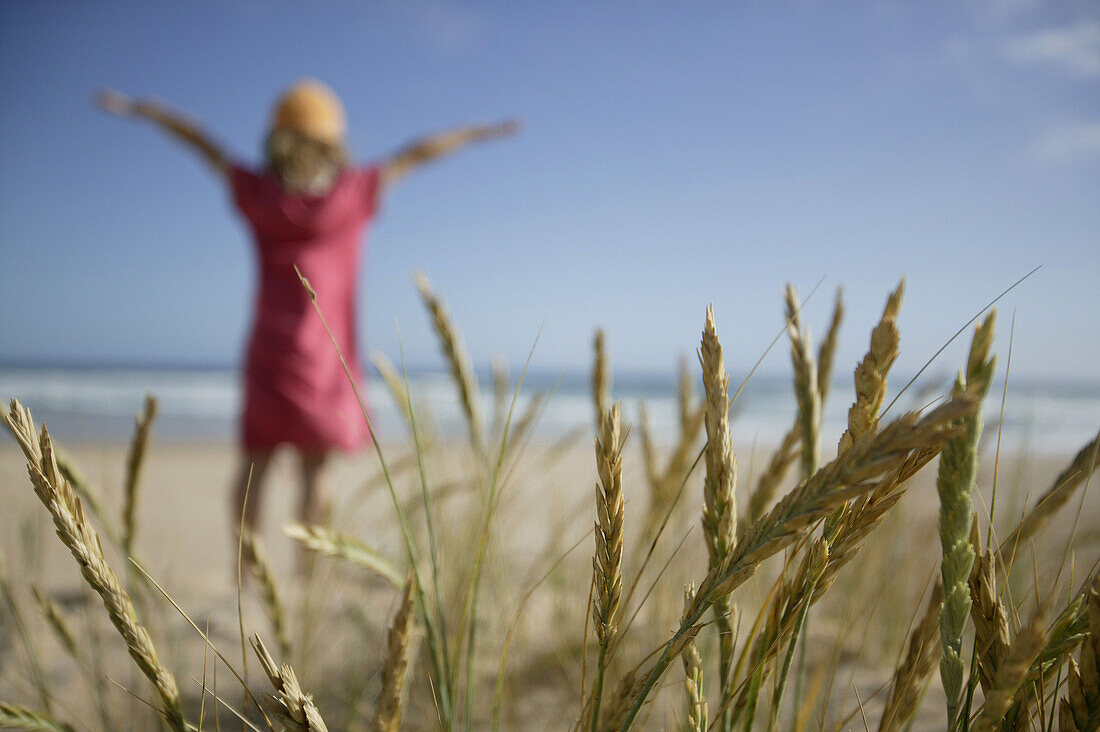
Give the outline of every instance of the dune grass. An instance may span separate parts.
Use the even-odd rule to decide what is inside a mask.
[[[158,476],[142,469],[156,408],[150,399],[137,421],[118,515],[14,398],[3,418],[25,458],[31,487],[103,609],[65,610],[43,590],[14,585],[5,563],[0,638],[19,634],[18,664],[0,664],[0,727],[55,730],[133,728],[218,729],[225,714],[245,729],[667,729],[716,730],[878,728],[1095,730],[1100,723],[1100,590],[1095,549],[1043,531],[1076,496],[1081,500],[1098,465],[1100,438],[1065,450],[1075,456],[1049,487],[1021,486],[1036,496],[1017,517],[985,514],[981,475],[998,470],[980,452],[981,405],[995,374],[993,313],[981,320],[955,386],[931,407],[886,415],[887,377],[901,344],[897,323],[904,283],[891,293],[853,376],[855,397],[843,435],[822,435],[821,419],[845,312],[839,291],[822,346],[814,353],[798,294],[788,287],[784,310],[798,414],[772,454],[740,481],[737,451],[751,441],[738,435],[728,365],[746,362],[746,354],[722,348],[712,307],[705,312],[696,373],[682,369],[676,435],[654,436],[644,415],[632,427],[614,398],[609,340],[597,332],[593,373],[595,456],[585,471],[564,469],[570,445],[538,445],[531,435],[545,400],[518,411],[523,376],[494,367],[492,425],[484,423],[481,391],[458,330],[426,277],[416,280],[466,419],[466,439],[458,447],[441,439],[399,365],[382,356],[375,359],[407,425],[410,447],[394,460],[395,446],[376,443],[378,478],[392,513],[367,526],[287,526],[285,535],[324,558],[305,580],[272,563],[257,537],[243,536],[243,556],[253,578],[247,600],[261,605],[279,660],[255,633],[249,638],[262,678],[237,669],[188,615],[186,639],[161,634],[187,598],[164,598],[156,581],[123,583],[135,551],[158,541],[137,531]],[[937,461],[938,527],[897,515],[911,486],[934,481],[921,470]],[[127,693],[103,684],[98,628],[110,627],[140,676],[109,674]],[[527,505],[540,481],[573,481],[578,502],[542,516]],[[58,662],[77,672],[86,704],[53,689]],[[338,641],[323,652],[300,641],[307,628],[330,625]],[[849,695],[846,678],[858,668],[875,673],[879,686]],[[46,663],[36,629],[51,633],[64,658]],[[203,649],[202,669],[187,667],[177,647],[188,644]],[[1097,513],[1082,513],[1073,524],[1082,533],[1097,531]],[[890,648],[860,646],[859,637],[893,638]],[[303,592],[311,595],[298,612],[287,598]],[[875,574],[896,554],[890,581]],[[937,545],[934,561],[909,547]],[[531,546],[531,535],[544,535],[546,546]],[[929,728],[927,707],[939,708]]]

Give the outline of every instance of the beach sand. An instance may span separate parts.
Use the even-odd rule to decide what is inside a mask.
[[[491,699],[502,643],[522,597],[576,541],[577,547],[530,597],[510,648],[505,725],[512,729],[568,727],[578,708],[583,619],[590,571],[595,471],[589,434],[582,431],[565,444],[535,443],[506,464],[498,528],[482,609],[486,622],[479,698]],[[832,684],[830,711],[839,717],[856,708],[856,689],[873,721],[910,624],[923,608],[922,596],[938,563],[934,464],[917,476],[904,500],[814,613],[810,623],[808,663],[836,655],[841,670]],[[238,457],[231,445],[157,442],[153,439],[142,472],[135,557],[234,662],[240,660],[233,532],[229,517],[228,488]],[[297,547],[280,530],[295,515],[295,466],[292,454],[280,454],[269,475],[263,503],[262,533],[290,618],[294,662],[305,687],[318,695],[321,707],[372,709],[386,631],[398,593],[385,580],[322,558],[310,582],[296,574]],[[84,719],[93,713],[84,682],[34,611],[26,586],[33,583],[77,617],[90,616],[105,668],[114,680],[146,699],[150,690],[129,665],[121,644],[91,598],[32,491],[21,455],[12,441],[0,441],[0,549],[46,673],[59,701],[55,712],[63,718]],[[705,560],[697,520],[702,491],[696,476],[659,546],[639,592],[643,593],[683,536],[687,536],[631,632],[638,640],[623,652],[634,662],[666,637],[686,580],[702,576]],[[401,562],[402,547],[375,453],[333,459],[325,480],[334,504],[332,524]],[[468,448],[459,440],[433,449],[428,476],[445,533],[442,564],[457,576],[470,564],[473,542],[460,526],[468,522],[470,497],[459,479],[472,469]],[[166,603],[143,599],[139,606],[192,707],[197,706],[204,658],[202,641]],[[1069,446],[1065,455],[1001,455],[997,527],[1009,526],[1065,466],[1078,446]],[[64,446],[87,479],[101,491],[109,515],[118,516],[127,446],[119,444],[79,444]],[[5,626],[0,642],[0,700],[36,704],[23,647],[11,627]],[[627,584],[639,563],[636,528],[648,500],[637,443],[626,451]],[[1076,496],[1040,538],[1052,550],[1036,553],[1035,565],[1045,591],[1052,583],[1079,505]],[[1099,505],[1092,490],[1083,509],[1076,552],[1062,573],[1077,582],[1097,558]],[[420,491],[414,460],[403,444],[384,447],[400,497],[414,510]],[[435,728],[424,674],[416,673],[407,717],[409,729]],[[272,636],[256,594],[246,587],[242,610],[246,631]],[[935,678],[916,729],[942,728],[942,698]],[[765,596],[778,567],[772,562],[737,600],[748,609]],[[752,483],[753,464],[766,459],[769,451],[758,447],[756,456],[740,451],[740,498]],[[993,443],[985,449],[977,510],[984,514],[990,491]],[[666,707],[679,707],[682,670],[670,671]],[[135,574],[110,546],[107,556],[119,575]],[[666,723],[664,707],[647,719],[645,728],[661,729]],[[876,598],[874,608],[852,606],[856,595]],[[223,666],[218,680],[222,690],[233,686]],[[126,704],[125,694],[112,687],[112,702]],[[239,707],[240,689],[224,693]],[[329,729],[349,726],[336,716]]]

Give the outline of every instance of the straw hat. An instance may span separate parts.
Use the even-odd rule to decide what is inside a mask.
[[[334,145],[342,143],[346,129],[346,121],[343,106],[339,98],[331,88],[316,80],[307,79],[295,83],[280,98],[273,109],[271,127],[274,130],[286,129],[295,131],[314,139]]]

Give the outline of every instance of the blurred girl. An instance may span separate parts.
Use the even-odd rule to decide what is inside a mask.
[[[322,521],[318,479],[330,450],[354,450],[369,438],[355,395],[328,335],[293,267],[297,267],[316,291],[317,301],[357,383],[361,378],[356,346],[355,315],[360,253],[364,230],[376,213],[381,193],[416,167],[471,143],[511,135],[517,128],[516,122],[464,127],[420,139],[394,155],[373,164],[352,167],[348,161],[345,115],[339,98],[324,84],[307,79],[292,86],[275,104],[265,144],[266,166],[257,172],[233,161],[193,123],[151,100],[133,100],[112,90],[99,93],[96,103],[107,112],[148,120],[198,153],[228,184],[234,204],[252,231],[259,277],[244,368],[244,403],[240,435],[243,454],[233,491],[232,522],[254,530],[259,515],[265,476],[274,449],[283,443],[292,446],[301,457],[299,518],[308,524]]]

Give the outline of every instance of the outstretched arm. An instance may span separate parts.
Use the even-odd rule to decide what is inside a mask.
[[[471,125],[421,138],[383,161],[381,165],[382,183],[384,187],[388,187],[402,178],[417,167],[432,160],[452,153],[469,144],[508,136],[517,132],[521,126],[517,120],[508,120],[494,125]]]
[[[230,166],[228,158],[218,146],[213,142],[193,123],[158,102],[145,99],[134,99],[112,90],[102,90],[96,94],[95,103],[102,109],[112,114],[147,119],[172,136],[200,154],[200,156],[219,172],[227,176]]]

